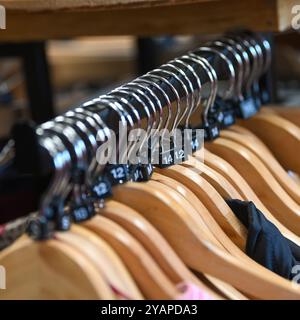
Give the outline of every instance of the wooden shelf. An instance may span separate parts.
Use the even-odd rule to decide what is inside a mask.
[[[298,0],[194,0],[91,0],[87,1],[81,0],[62,0],[58,1],[46,0],[5,0],[0,2],[7,10],[6,20],[7,30],[0,30],[0,41],[22,41],[65,38],[81,36],[110,35],[138,35],[142,36],[149,35],[216,33],[220,33],[232,28],[245,27],[257,31],[283,31],[290,28],[292,17],[291,9],[293,5],[299,4]]]

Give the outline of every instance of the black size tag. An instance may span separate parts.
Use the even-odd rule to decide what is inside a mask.
[[[194,128],[190,128],[188,132],[190,133],[183,138],[187,140],[184,140],[185,143],[189,143],[191,147],[189,151],[191,152],[191,154],[202,148],[204,140],[204,132],[202,131],[203,129]],[[185,157],[187,158],[188,155],[186,151],[185,153],[186,153]]]
[[[219,124],[220,129],[226,128],[230,126],[235,123],[235,116],[234,107],[230,101],[225,101],[218,97],[215,102],[214,106],[211,109],[208,115],[208,119],[210,123],[215,123]]]
[[[131,176],[133,181],[138,182],[144,182],[149,180],[153,172],[153,168],[152,164],[139,164],[134,166],[134,171]]]
[[[204,131],[204,139],[207,141],[211,141],[219,137],[220,135],[220,128],[218,123],[213,123],[211,124],[206,125],[203,127]]]
[[[68,212],[65,211],[65,203],[62,198],[57,197],[52,201],[51,205],[43,210],[42,215],[38,217],[32,221],[28,231],[33,238],[43,240],[41,239],[46,239],[51,237],[54,230],[59,231],[68,231],[71,226],[71,218]]]
[[[128,165],[120,164],[108,164],[105,169],[105,173],[109,179],[110,182],[112,186],[125,183],[126,182],[130,180],[129,170]]]
[[[46,240],[51,238],[52,237],[55,230],[55,225],[54,221],[50,221],[44,216],[38,216],[31,220],[30,219],[27,229],[27,234],[32,238],[36,240]]]
[[[224,117],[223,110],[224,106],[223,102],[219,99],[216,99],[215,104],[209,109],[208,116],[208,120],[213,123],[217,123],[222,124],[224,119]]]
[[[129,178],[131,180],[135,182],[138,181],[139,175],[139,164],[130,164],[128,168]]]
[[[93,202],[94,201],[84,200],[83,199],[82,203],[76,204],[72,203],[70,206],[71,215],[73,220],[75,223],[79,223],[90,219],[91,218],[95,215],[95,210]]]
[[[102,199],[107,198],[112,196],[112,187],[109,178],[104,174],[99,177],[98,177],[94,183],[92,189],[91,187],[91,191],[92,197],[94,197],[96,199]]]
[[[144,182],[142,181],[148,181],[151,177],[153,173],[153,168],[152,164],[142,164],[140,168],[140,176],[138,181]]]
[[[237,117],[244,119],[247,119],[253,116],[257,113],[257,108],[256,103],[253,97],[251,96],[250,96],[241,101],[237,102],[237,110],[236,108],[237,113]]]
[[[71,227],[71,217],[70,215],[65,213],[65,214],[57,216],[56,218],[55,225],[55,229],[59,231],[68,231]]]
[[[71,218],[69,214],[65,211],[65,206],[64,202],[60,199],[58,199],[57,203],[56,201],[54,216],[55,225],[55,229],[59,231],[66,231],[70,229],[71,225]]]
[[[175,146],[174,145],[172,141],[170,144],[170,149],[164,150],[160,147],[159,152],[159,162],[158,167],[163,168],[164,168],[177,164],[181,163],[186,160],[185,159],[185,152],[183,148],[181,147],[179,148]]]
[[[223,110],[224,117],[222,125],[222,128],[226,128],[234,124],[235,122],[235,115],[233,110],[225,110],[224,112]]]

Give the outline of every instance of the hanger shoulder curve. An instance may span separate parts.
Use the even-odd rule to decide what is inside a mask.
[[[202,235],[207,234],[213,235],[207,239],[216,245],[239,257],[242,252],[232,241],[227,235],[209,212],[208,210],[195,194],[188,188],[185,185],[171,177],[166,170],[161,170],[159,174],[156,170],[153,175],[153,179],[162,183],[167,187],[173,189],[178,192],[181,196],[185,197],[190,204],[194,207],[197,212],[196,217],[189,214],[193,211],[183,203],[183,207],[190,216],[195,221],[199,221],[199,217],[201,220],[201,224],[197,224],[201,230]],[[177,201],[178,205],[180,203]]]
[[[262,108],[261,111],[264,112],[272,113],[278,115],[283,118],[293,123],[297,126],[300,127],[300,115],[299,108],[283,106],[278,106],[269,106],[266,108]]]
[[[247,236],[247,232],[244,226],[240,222],[218,192],[202,177],[197,173],[190,169],[179,165],[175,165],[165,169],[159,169],[158,172],[165,174],[174,179],[179,181],[192,191],[201,201],[226,233],[242,250],[244,250]]]
[[[72,247],[76,250],[79,250],[86,258],[89,261],[95,265],[99,273],[103,276],[107,283],[116,293],[120,293],[124,297],[130,297],[130,299],[142,299],[142,295],[138,289],[135,285],[132,279],[130,284],[128,287],[128,281],[126,282],[124,281],[129,279],[122,277],[124,273],[121,274],[117,264],[115,264],[116,260],[111,261],[112,252],[111,254],[112,249],[102,244],[98,247],[98,243],[88,240],[92,237],[83,236],[83,233],[74,231],[72,227],[68,232],[60,232],[56,234],[56,238]],[[78,226],[78,228],[84,229],[83,228]]]
[[[257,193],[257,195],[281,223],[297,235],[300,236],[300,226],[299,222],[300,214],[300,210],[298,206],[282,188],[262,162],[250,151],[237,143],[221,138],[219,138],[214,141],[206,145],[206,148],[229,162],[244,177],[249,184]]]
[[[255,133],[268,147],[286,170],[292,170],[299,174],[300,172],[300,164],[297,156],[295,158],[295,150],[299,150],[300,146],[300,128],[291,122],[275,114],[267,113],[260,113],[246,121],[240,121],[239,124],[249,129]]]
[[[126,295],[132,298],[139,299],[143,299],[142,295],[129,271],[128,271],[123,262],[118,255],[107,242],[106,242],[93,232],[79,225],[74,224],[72,227],[72,232],[79,235],[83,238],[87,239],[96,246],[96,249],[100,250],[106,259],[107,258],[110,262],[110,267],[106,268],[103,265],[104,272],[109,272],[114,271],[113,274],[109,275],[109,279],[116,279],[120,278],[120,281],[124,283],[126,291],[118,290],[121,292],[126,292]],[[114,284],[114,280],[110,283]],[[104,259],[100,259],[101,262]],[[116,286],[117,289],[120,286]]]
[[[242,197],[232,184],[229,182],[220,174],[204,164],[195,157],[191,157],[186,161],[181,164],[182,165],[191,168],[193,168],[209,182],[217,191],[223,198],[230,199],[242,199]]]
[[[285,237],[296,243],[296,244],[300,246],[300,239],[292,232],[288,229],[278,220],[274,216],[266,207],[261,201],[253,190],[245,180],[233,166],[228,162],[222,158],[210,152],[206,148],[205,153],[205,163],[220,173],[234,185],[242,196],[244,201],[253,201],[257,208],[263,212],[267,219],[268,219],[277,226],[278,229],[283,233]]]
[[[173,299],[177,294],[175,287],[152,258],[136,239],[132,237],[129,233],[116,223],[100,215],[97,215],[92,219],[83,223],[84,226],[97,234],[109,243],[119,255],[124,262],[131,273],[143,294],[148,299],[164,299],[169,298]]]
[[[103,209],[101,209],[100,214],[105,217],[112,220],[120,225],[134,236],[145,248],[151,254],[173,282],[178,283],[185,280],[183,279],[181,272],[183,272],[181,262],[178,257],[174,254],[158,231],[145,219],[135,210],[121,203],[114,200],[109,200]],[[164,250],[169,253],[166,261],[163,255]]]
[[[188,282],[190,281],[206,291],[215,299],[220,299],[220,297],[194,276],[191,272],[184,264],[162,236],[146,219],[135,210],[121,203],[114,200],[109,200],[106,204],[105,208],[100,211],[102,215],[114,221],[122,226],[134,236],[145,248],[153,257],[162,269],[168,276],[174,284],[178,284],[182,282]]]
[[[146,184],[132,183],[128,183],[122,186],[117,186],[114,190],[114,196],[120,201],[127,204],[135,203],[135,209],[142,213],[149,221],[155,225],[189,267],[199,272],[209,274],[218,278],[232,285],[243,292],[251,296],[262,299],[299,299],[300,295],[300,289],[295,288],[290,282],[282,278],[263,268],[258,269],[246,267],[245,263],[230,255],[206,240],[202,239],[197,226],[184,210],[176,206],[176,202],[171,205],[167,193],[157,192]],[[133,200],[142,196],[147,205]],[[217,264],[221,268],[214,268]],[[125,188],[126,192],[119,190]]]
[[[197,197],[187,188],[183,185],[177,181],[169,177],[159,173],[155,171],[152,176],[152,180],[162,183],[164,186],[164,190],[167,190],[166,187],[173,189],[186,199],[189,203],[193,205],[195,209],[198,213],[199,218],[201,218],[204,223],[201,223],[201,233],[211,233],[213,237],[208,238],[216,245],[222,245],[226,250],[237,253],[239,255],[238,249],[231,241],[219,226],[214,220],[207,210]],[[242,294],[234,288],[226,283],[207,274],[203,275],[206,279],[229,299],[238,300],[247,300],[247,298]],[[190,215],[192,211],[190,207],[183,203],[184,207]],[[159,189],[158,184],[155,184],[154,188]],[[196,218],[197,222],[200,220]]]
[[[1,290],[0,295],[1,299],[82,299],[83,296],[86,299],[114,299],[114,295],[103,278],[92,264],[88,262],[82,254],[71,247],[57,240],[50,240],[43,242],[36,242],[29,239],[27,239],[20,244],[12,245],[8,253],[2,253],[0,258],[1,264],[11,272],[7,272],[7,290]],[[61,284],[57,288],[57,283]]]
[[[288,174],[282,167],[278,162],[274,156],[269,152],[265,151],[266,148],[261,147],[261,144],[257,143],[257,139],[243,135],[243,136],[234,132],[231,132],[227,130],[221,131],[221,137],[231,140],[240,144],[252,151],[265,165],[269,169],[272,174],[277,180],[288,194],[300,205],[300,188],[298,188],[297,184]]]

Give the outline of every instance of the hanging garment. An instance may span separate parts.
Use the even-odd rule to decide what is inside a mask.
[[[281,276],[294,281],[300,284],[300,248],[294,243],[283,236],[274,224],[267,220],[261,211],[257,209],[253,202],[250,202],[238,200],[228,200],[226,201],[240,221],[243,223],[248,230],[248,234],[246,246],[246,254],[257,262]]]
[[[181,293],[181,294],[176,297],[176,300],[214,300],[209,294],[202,289],[198,287],[198,286],[194,284],[189,282],[178,284],[177,287]]]

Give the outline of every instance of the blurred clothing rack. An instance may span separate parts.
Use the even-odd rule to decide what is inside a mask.
[[[16,218],[27,214],[37,209],[41,195],[49,183],[49,179],[53,173],[53,160],[49,152],[39,144],[39,138],[37,132],[41,127],[37,127],[33,124],[29,124],[25,123],[14,126],[12,138],[14,142],[15,155],[7,169],[1,175],[1,182],[0,186],[4,189],[0,191],[2,199],[1,203],[2,219],[0,222],[4,222],[8,219]],[[162,81],[157,78],[151,80],[148,87],[151,87],[152,95],[158,97],[161,105],[164,109],[170,107],[169,103],[177,102],[178,99],[173,91],[171,85],[175,88],[180,98],[186,97],[186,93],[178,80],[179,79],[184,83],[186,75],[181,69],[181,73],[169,73],[168,81]],[[88,104],[97,104],[97,113],[100,117],[105,125],[114,132],[118,132],[120,119],[115,111],[101,103],[101,96],[97,103],[93,100],[87,102],[82,105],[83,109]],[[206,70],[198,60],[194,58],[188,64],[194,71],[201,80],[201,97],[206,100],[213,89],[210,87],[205,95],[205,88],[210,81]],[[228,71],[224,73],[224,68],[218,67],[214,65],[215,60],[219,55],[206,51],[202,53],[207,61],[211,66],[216,74],[216,79],[224,79],[228,78]],[[141,119],[148,118],[140,103],[134,96],[128,93],[127,99],[138,112]],[[15,209],[12,205],[11,200],[17,193],[22,194],[22,189],[25,189],[26,196],[21,203],[14,203]],[[197,87],[196,76],[189,77],[194,90]],[[197,116],[199,117],[197,124],[203,122],[200,112]],[[189,96],[196,93],[189,91]],[[227,47],[219,51],[227,51]],[[187,68],[186,72],[191,73]],[[164,98],[167,96],[169,101]],[[234,81],[238,81],[236,77]],[[138,121],[134,118],[134,122]]]
[[[167,1],[163,2],[154,0],[123,0],[118,2],[97,0],[91,1],[87,4],[85,1],[69,2],[62,1],[58,2],[36,0],[32,1],[14,1],[8,0],[1,3],[6,9],[7,28],[0,31],[0,41],[7,51],[15,55],[18,47],[23,46],[36,51],[35,57],[30,57],[31,61],[36,67],[42,65],[41,74],[35,74],[32,69],[26,68],[29,81],[27,85],[33,101],[34,109],[32,113],[36,122],[40,124],[54,115],[48,69],[43,42],[38,42],[35,46],[35,41],[42,41],[50,39],[60,39],[79,36],[106,35],[135,35],[141,37],[148,37],[166,34],[176,34],[219,33],[241,27],[256,31],[283,32],[291,27],[292,13],[292,7],[298,3],[294,0],[248,1],[229,0],[231,1],[185,0]],[[23,129],[15,131],[16,143],[20,145],[24,142],[23,147],[17,149],[17,153],[21,153],[19,164],[23,173],[22,179],[27,183],[33,184],[29,177],[33,170],[38,171],[37,151],[32,153],[30,158],[26,150],[34,148],[34,127],[28,126],[24,135]],[[8,193],[15,189],[12,182],[6,181],[0,186]],[[41,166],[46,173],[48,169],[46,154],[41,157],[46,162]],[[267,82],[269,92],[271,92],[271,81]],[[38,198],[38,192],[30,198]],[[269,73],[268,78],[272,80],[273,76]],[[34,82],[39,82],[37,87],[35,87]],[[41,91],[33,88],[41,87]],[[104,119],[106,111],[102,111]],[[163,90],[170,91],[170,87]],[[113,128],[113,123],[109,120],[110,124]],[[119,23],[111,23],[115,20]],[[25,198],[30,199],[29,195]]]

